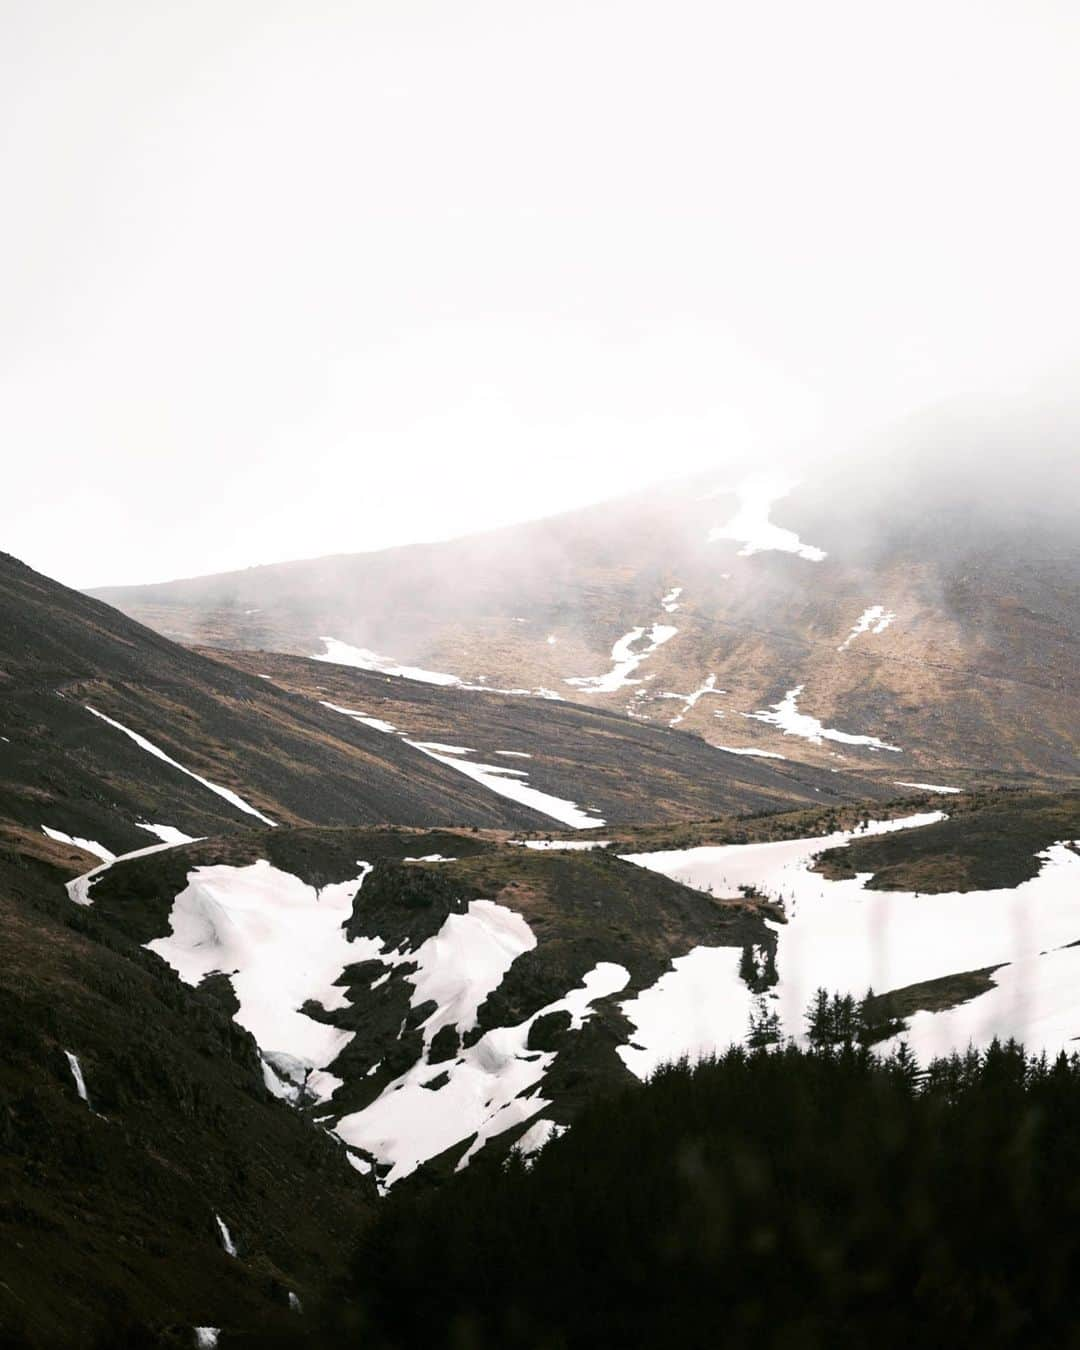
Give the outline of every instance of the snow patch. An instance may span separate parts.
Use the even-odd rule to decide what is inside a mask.
[[[319,1101],[330,1095],[338,1080],[311,1071],[325,1070],[354,1035],[318,1021],[299,1011],[310,999],[329,1011],[348,1006],[346,991],[335,983],[347,964],[377,957],[385,960],[379,938],[348,939],[343,927],[352,913],[353,899],[371,868],[364,862],[357,878],[317,889],[262,859],[248,866],[213,865],[196,868],[189,874],[187,887],[175,897],[170,916],[170,934],[144,945],[168,963],[186,983],[196,985],[213,972],[227,974],[239,1004],[235,1020],[249,1032],[280,1074],[282,1055],[299,1062],[307,1073],[307,1086]]]
[[[66,844],[98,857],[105,863],[111,863],[115,861],[116,855],[103,845],[93,840],[71,836],[61,831],[43,825],[42,830],[45,835],[54,841]]]
[[[894,785],[915,789],[930,791],[948,795],[961,793],[963,789],[955,787],[916,782],[909,782],[898,780],[894,780]]]
[[[879,634],[883,632],[896,617],[895,613],[886,611],[883,605],[874,605],[864,610],[843,643],[836,650],[845,651],[855,639],[862,634],[868,632]]]
[[[386,1088],[368,1108],[340,1120],[336,1131],[343,1140],[390,1165],[386,1186],[412,1173],[421,1162],[475,1136],[458,1165],[459,1171],[487,1140],[531,1118],[551,1103],[535,1094],[525,1098],[520,1095],[540,1082],[558,1053],[527,1051],[528,1032],[536,1018],[564,1009],[571,1014],[571,1029],[579,1029],[591,1014],[591,1002],[622,990],[629,981],[629,972],[614,963],[600,963],[586,975],[581,986],[516,1026],[492,1029],[451,1063],[428,1064],[424,1058]],[[446,1073],[447,1081],[434,1090],[424,1085]]]
[[[135,822],[137,828],[148,832],[156,836],[166,847],[173,847],[196,841],[196,837],[189,836],[175,827],[147,822]]]
[[[660,698],[681,700],[684,704],[682,711],[671,719],[669,725],[674,726],[681,723],[702,697],[712,694],[722,695],[727,692],[716,688],[716,677],[715,673],[710,673],[703,684],[689,694],[684,694],[672,692],[664,692],[659,695]]]
[[[78,1097],[89,1106],[90,1103],[86,1086],[80,1063],[76,1055],[67,1049],[63,1051],[70,1067],[75,1084]]]
[[[747,478],[736,487],[738,505],[735,515],[723,526],[713,527],[708,536],[709,542],[728,540],[743,543],[738,556],[750,556],[759,552],[773,550],[792,553],[808,561],[821,562],[828,556],[824,550],[802,542],[796,532],[774,525],[769,519],[771,508],[775,501],[787,496],[797,484],[797,480],[760,477]]]
[[[665,612],[670,613],[677,611],[680,607],[678,602],[684,588],[680,586],[676,586],[669,591],[661,600],[661,605]]]
[[[730,754],[781,760],[786,760],[787,757],[781,754],[751,747],[736,747],[719,745],[715,748]]]
[[[325,647],[324,654],[315,654],[314,659],[334,664],[338,664],[437,685],[450,686],[461,685],[462,681],[456,676],[441,672],[434,672],[418,667],[400,664],[392,658],[383,656],[368,649],[356,647],[331,637],[323,636],[321,640]]]
[[[377,731],[388,734],[394,734],[398,731],[394,725],[384,720],[366,715],[357,710],[348,708],[325,701],[320,701],[321,705],[328,709],[349,717],[366,725]]]
[[[722,1052],[731,1044],[741,1042],[746,1035],[755,998],[739,976],[741,949],[737,947],[696,948],[672,961],[673,969],[661,976],[655,985],[619,1006],[635,1028],[631,1044],[619,1047],[617,1052],[628,1069],[641,1079],[647,1079],[659,1065],[685,1056],[694,1061]]]
[[[235,1258],[238,1253],[230,1231],[228,1227],[220,1215],[215,1214],[215,1219],[221,1240],[223,1248],[227,1255]]]
[[[853,745],[862,745],[876,751],[881,750],[902,753],[901,748],[884,742],[873,736],[851,734],[834,729],[824,727],[820,720],[798,711],[797,704],[805,686],[800,684],[786,692],[783,699],[766,710],[742,714],[746,717],[779,727],[786,735],[793,735],[819,745],[825,740]]]
[[[407,741],[429,757],[464,774],[493,792],[551,817],[572,828],[583,829],[600,828],[606,823],[604,819],[588,815],[587,811],[571,801],[561,799],[532,787],[520,780],[525,777],[525,772],[497,765],[469,762],[439,753],[426,747],[422,743]]]
[[[648,629],[648,638],[644,626],[634,628],[617,640],[611,649],[612,669],[603,675],[586,677],[569,677],[564,682],[590,693],[602,693],[613,692],[624,686],[641,682],[630,678],[638,666],[678,632],[676,627],[655,623]],[[638,650],[634,648],[645,638],[646,645]]]
[[[526,1130],[515,1143],[514,1150],[524,1157],[532,1157],[550,1142],[567,1132],[568,1127],[545,1118],[537,1121]]]

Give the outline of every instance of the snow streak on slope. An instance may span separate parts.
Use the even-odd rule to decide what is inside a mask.
[[[71,836],[61,831],[42,825],[42,831],[52,840],[72,846],[98,857],[105,863],[112,863],[115,859],[115,855],[103,845],[95,841],[78,837]]]
[[[770,523],[769,516],[773,503],[789,494],[798,480],[755,477],[744,480],[736,490],[738,505],[735,515],[723,526],[714,527],[709,534],[708,541],[730,540],[741,543],[740,556],[749,556],[758,552],[774,550],[792,553],[809,561],[820,562],[826,558],[826,552],[814,546],[803,543],[795,532]]]
[[[89,706],[85,705],[89,712],[129,737],[141,748],[195,780],[214,793],[245,813],[254,816],[271,827],[277,823],[268,818],[230,789],[214,783],[202,777],[173,759],[157,746],[138,733]]]
[[[641,681],[630,679],[631,674],[662,645],[676,635],[677,628],[655,622],[648,630],[647,640],[645,627],[635,627],[616,641],[611,650],[612,669],[600,676],[566,678],[565,683],[591,693],[608,693]],[[636,650],[637,644],[644,639],[647,645]]]
[[[786,735],[793,735],[819,745],[826,740],[852,745],[862,745],[871,749],[902,753],[901,748],[884,742],[873,736],[852,734],[824,727],[820,720],[798,711],[797,702],[805,686],[800,684],[787,691],[783,699],[766,710],[742,714],[746,717],[779,727]]]
[[[680,607],[679,598],[683,592],[683,587],[677,586],[669,591],[661,600],[661,605],[665,612],[669,613],[677,611]]]
[[[573,828],[597,828],[605,823],[604,819],[591,816],[573,802],[553,796],[527,785],[527,772],[506,766],[464,761],[459,757],[475,753],[472,748],[432,742],[419,742],[403,737],[409,745],[431,758],[460,772],[496,794],[518,802]],[[381,723],[347,708],[324,701],[322,706],[388,733],[397,731],[388,723]],[[497,750],[499,755],[527,758],[532,756]]]
[[[422,743],[409,741],[408,743],[425,754],[469,777],[491,791],[551,817],[572,828],[589,829],[603,827],[605,819],[589,815],[587,811],[571,801],[560,799],[530,786],[522,780],[526,777],[525,772],[498,765],[470,762],[429,749]]]
[[[63,1051],[70,1067],[75,1084],[78,1097],[89,1106],[90,1104],[86,1086],[80,1063],[76,1055],[67,1049]]]
[[[716,748],[730,754],[781,760],[785,760],[786,756],[775,752],[771,752],[751,747],[737,747],[718,745]]]
[[[308,1072],[307,1087],[318,1097],[329,1095],[337,1080],[322,1072],[352,1038],[352,1034],[317,1021],[299,1010],[310,1000],[331,1011],[348,1005],[347,993],[335,983],[348,964],[382,956],[382,941],[371,938],[348,939],[343,927],[351,915],[354,897],[371,867],[363,862],[355,879],[317,889],[261,860],[243,868],[221,864],[196,868],[189,874],[187,887],[175,897],[170,917],[170,934],[145,945],[168,963],[186,983],[197,985],[209,974],[219,971],[229,976],[239,1007],[234,1019],[251,1033],[263,1052],[283,1054],[300,1062]]]
[[[730,1044],[741,1042],[746,1035],[754,997],[739,976],[741,949],[736,947],[698,948],[672,961],[673,970],[663,975],[656,984],[619,1007],[635,1027],[630,1043],[617,1049],[624,1065],[640,1079],[648,1078],[660,1064],[686,1056],[694,1061],[725,1050]]]
[[[357,710],[348,708],[325,701],[320,701],[322,706],[351,718],[378,731],[388,734],[396,734],[398,729],[392,724],[382,719],[366,715]]]
[[[910,782],[898,780],[894,780],[894,785],[935,792],[948,795],[961,793],[962,789],[955,787],[918,782]]]
[[[663,692],[657,696],[664,699],[674,699],[682,701],[683,705],[682,711],[671,719],[669,725],[674,726],[681,723],[702,697],[713,694],[722,695],[727,692],[716,688],[716,677],[715,673],[710,673],[703,684],[689,694],[684,694],[673,692]]]
[[[558,1055],[556,1051],[528,1051],[528,1035],[533,1022],[546,1014],[564,1010],[570,1013],[572,1031],[580,1028],[591,1013],[591,1002],[622,990],[629,980],[629,972],[614,963],[600,963],[585,976],[582,985],[515,1026],[494,1028],[449,1063],[428,1064],[425,1056],[384,1090],[370,1106],[339,1121],[337,1132],[346,1143],[365,1150],[392,1167],[386,1179],[387,1186],[410,1174],[422,1162],[476,1136],[458,1165],[459,1171],[487,1140],[531,1118],[551,1103],[536,1094],[521,1096],[540,1082]],[[445,1076],[440,1086],[426,1086]]]
[[[886,611],[882,605],[874,605],[864,610],[843,643],[837,648],[838,652],[846,650],[855,639],[862,634],[868,632],[879,634],[883,632],[896,617],[895,613]]]
[[[558,700],[562,697],[556,692],[541,687],[534,689],[517,688],[509,689],[491,687],[484,683],[469,683],[454,675],[401,664],[392,658],[380,655],[367,649],[359,648],[330,637],[321,637],[326,650],[321,654],[314,654],[312,659],[380,673],[393,677],[405,678],[420,682],[469,690]]]

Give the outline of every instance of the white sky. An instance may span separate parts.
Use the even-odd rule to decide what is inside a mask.
[[[1080,120],[1080,7],[1067,0],[761,0],[529,0],[249,0],[0,2],[0,282],[0,546],[73,585],[135,582],[458,534],[595,500],[756,447],[797,446],[893,418],[941,397],[1019,390],[1080,353],[1080,218],[1075,139]]]

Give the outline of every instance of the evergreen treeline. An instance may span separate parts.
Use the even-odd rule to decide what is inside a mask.
[[[363,1346],[372,1350],[574,1350],[578,1347],[801,1347],[1080,1346],[1080,1059],[1035,1062],[1012,1044],[936,1063],[921,1075],[906,1052],[881,1061],[852,1035],[836,1047],[825,1036],[811,1048],[733,1049],[717,1061],[663,1068],[647,1085],[593,1104],[532,1162],[476,1163],[438,1191],[393,1195],[354,1260],[350,1284],[309,1328],[310,1344]]]

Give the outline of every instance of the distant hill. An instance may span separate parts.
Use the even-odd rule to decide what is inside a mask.
[[[715,745],[754,750],[830,767],[870,769],[891,779],[945,782],[965,770],[1006,779],[1075,776],[1080,769],[1080,554],[1069,477],[1028,474],[1020,451],[996,477],[973,456],[948,458],[947,447],[915,473],[874,471],[865,478],[851,461],[796,484],[751,474],[736,485],[708,478],[539,522],[446,543],[264,566],[222,575],[96,593],[181,642],[242,650],[272,650],[392,671],[403,667],[489,687],[545,689],[590,707],[615,708],[641,720],[695,731]]]

